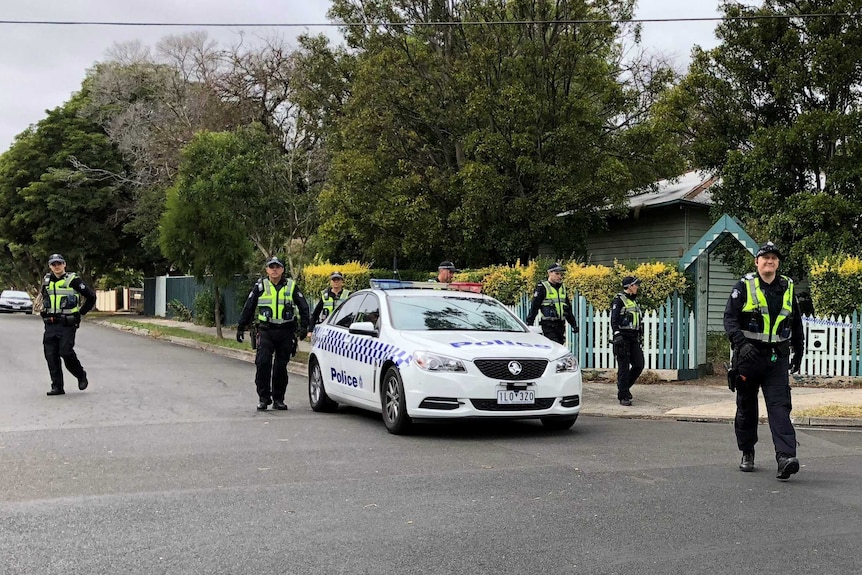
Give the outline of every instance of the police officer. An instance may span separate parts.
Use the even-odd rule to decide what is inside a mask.
[[[437,277],[430,281],[440,283],[450,283],[455,275],[458,271],[452,261],[444,261],[439,264]]]
[[[623,291],[616,295],[612,301],[610,318],[613,340],[613,350],[617,363],[617,382],[619,403],[624,406],[632,406],[632,396],[630,390],[643,370],[645,363],[641,344],[643,335],[642,311],[636,300],[641,280],[633,276],[627,276],[622,279],[621,284]]]
[[[315,308],[312,314],[311,321],[311,326],[326,320],[338,306],[342,302],[350,295],[350,291],[344,288],[344,280],[343,276],[339,271],[335,271],[330,276],[330,287],[322,291],[320,299]]]
[[[565,321],[570,324],[574,332],[578,333],[578,328],[563,281],[564,268],[558,263],[554,263],[547,269],[548,279],[539,283],[534,292],[530,310],[526,319],[527,325],[532,325],[540,311],[541,313],[540,325],[544,336],[565,346]]]
[[[43,338],[43,348],[51,379],[51,388],[47,396],[64,395],[64,380],[61,362],[61,358],[67,369],[78,381],[78,390],[85,390],[88,386],[87,375],[74,350],[76,333],[81,321],[81,317],[87,314],[96,304],[96,293],[85,285],[82,279],[72,272],[66,272],[66,262],[61,254],[53,254],[47,259],[51,272],[44,276],[41,288],[43,307],[41,314],[45,327]]]
[[[796,435],[789,416],[792,408],[788,371],[794,373],[799,371],[803,354],[804,338],[801,317],[792,279],[777,274],[782,254],[771,241],[759,247],[755,257],[756,272],[748,274],[735,284],[727,302],[724,314],[724,327],[734,351],[728,386],[737,393],[737,410],[734,424],[738,447],[742,453],[739,469],[747,473],[754,470],[754,448],[757,441],[758,411],[758,389],[762,388],[777,461],[777,478],[783,480],[798,472],[800,467],[796,454]]]
[[[237,328],[237,342],[244,342],[244,332],[254,319],[258,324],[255,365],[256,369],[255,382],[259,399],[257,409],[263,411],[271,404],[278,410],[287,410],[284,400],[287,384],[287,365],[297,345],[297,337],[307,338],[309,330],[309,309],[306,300],[294,281],[284,275],[284,264],[274,255],[266,264],[267,278],[260,279],[251,290],[241,313]],[[273,353],[276,359],[273,367]]]

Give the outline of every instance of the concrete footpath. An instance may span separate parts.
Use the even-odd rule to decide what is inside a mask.
[[[616,385],[607,381],[584,381],[582,413],[586,415],[631,418],[669,419],[687,421],[724,422],[733,421],[735,413],[735,395],[724,385],[710,385],[700,384],[696,381],[681,383],[636,384],[632,389],[633,403],[631,407],[620,406],[616,398]],[[794,387],[792,393],[794,411],[826,405],[862,405],[862,389],[814,387]],[[167,338],[173,343],[199,349],[253,363],[255,354],[250,348],[246,351],[205,344],[191,339],[171,337]],[[802,426],[833,427],[862,427],[862,418],[821,418],[793,416],[794,424]],[[150,324],[155,328],[159,326],[174,327],[215,336],[215,328],[196,325],[192,323],[141,316],[127,316],[130,320]],[[130,329],[110,322],[97,320],[99,324],[147,336],[151,330]],[[306,364],[291,362],[288,368],[291,373],[307,375]],[[236,336],[234,329],[223,328],[223,337],[232,339]],[[761,393],[760,404],[761,421],[766,422],[766,411]],[[299,343],[300,351],[310,352],[311,344],[306,340]]]

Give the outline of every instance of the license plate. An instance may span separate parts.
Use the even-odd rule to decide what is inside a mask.
[[[529,405],[535,403],[535,390],[497,390],[497,402],[502,405],[521,404],[525,404]]]
[[[17,310],[22,308],[21,307],[20,305],[19,305],[13,305],[13,309]]]

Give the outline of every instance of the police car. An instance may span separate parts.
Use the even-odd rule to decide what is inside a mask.
[[[556,430],[570,429],[579,415],[583,382],[577,360],[566,348],[538,334],[494,298],[474,292],[479,284],[441,284],[371,279],[371,288],[353,293],[325,321],[314,328],[309,364],[309,401],[314,412],[334,411],[339,403],[380,413],[390,434],[408,433],[414,421],[450,418],[539,418],[545,427]]]

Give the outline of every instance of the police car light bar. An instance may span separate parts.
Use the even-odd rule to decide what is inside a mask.
[[[467,282],[457,282],[445,283],[431,282],[405,281],[393,279],[380,279],[374,278],[369,281],[372,288],[388,290],[389,289],[424,289],[439,290],[443,289],[459,291],[466,291],[474,293],[481,293],[481,283]]]

